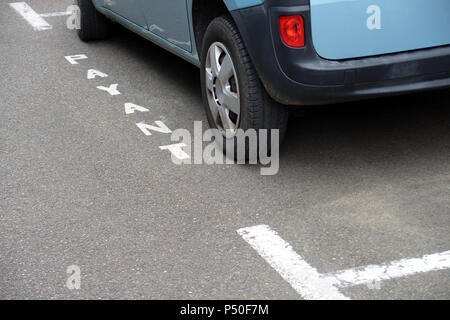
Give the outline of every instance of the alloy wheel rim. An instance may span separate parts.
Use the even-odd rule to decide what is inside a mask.
[[[230,54],[224,45],[219,42],[213,42],[209,48],[207,54],[205,68],[206,88],[209,107],[213,118],[217,127],[222,133],[227,138],[234,136],[239,125],[240,117],[240,101],[239,88],[236,71]]]

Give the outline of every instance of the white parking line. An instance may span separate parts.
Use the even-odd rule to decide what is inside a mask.
[[[340,271],[337,272],[331,275],[337,279],[336,285],[340,287],[345,287],[372,283],[376,281],[381,281],[401,277],[403,277],[425,272],[436,271],[450,268],[450,251],[423,256],[420,258],[416,258],[404,259],[380,265],[371,265],[361,268],[356,268]]]
[[[56,17],[69,15],[73,14],[70,12],[55,12],[51,13],[45,13],[39,15],[42,17]]]
[[[294,251],[290,244],[284,241],[275,231],[271,230],[269,226],[262,225],[240,229],[236,231],[286,280],[303,298],[315,300],[319,299],[344,300],[348,298],[339,292],[337,288],[333,286],[334,282],[332,278],[324,278],[316,269],[311,266],[300,256]]]
[[[267,225],[260,225],[252,227],[244,228],[237,230],[238,234],[247,242],[305,299],[350,299],[338,291],[338,287],[346,287],[365,284],[407,276],[415,274],[446,269],[450,268],[450,251],[428,255],[418,258],[404,259],[380,265],[371,265],[364,267],[339,271],[335,273],[325,274],[321,274],[294,251],[290,244],[286,242],[274,231]]]
[[[21,15],[34,29],[39,31],[52,29],[52,26],[49,24],[37,13],[27,4],[24,2],[17,2],[13,3],[9,3],[9,5]]]

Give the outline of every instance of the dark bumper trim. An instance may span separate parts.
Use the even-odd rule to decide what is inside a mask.
[[[271,6],[269,1],[263,5],[231,12],[237,24],[259,76],[269,94],[278,102],[289,105],[308,105],[333,103],[442,88],[450,87],[450,46],[440,47],[364,58],[334,61],[321,58],[314,49],[311,38],[309,6]],[[306,48],[295,49],[288,47],[281,40],[278,29],[278,16],[284,14],[295,14],[300,14],[305,18]]]

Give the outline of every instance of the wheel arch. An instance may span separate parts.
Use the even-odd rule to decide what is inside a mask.
[[[195,45],[200,59],[201,46],[203,39],[203,37],[210,22],[216,17],[227,14],[234,20],[231,13],[232,11],[262,4],[265,0],[187,0],[191,2],[191,8],[193,35]]]

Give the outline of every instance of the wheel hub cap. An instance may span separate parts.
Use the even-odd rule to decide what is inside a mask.
[[[229,53],[223,44],[219,42],[215,42],[210,47],[207,54],[205,71],[206,83],[206,88],[209,107],[214,120],[219,130],[227,137],[234,136],[239,125],[240,115],[240,99],[236,71]]]

